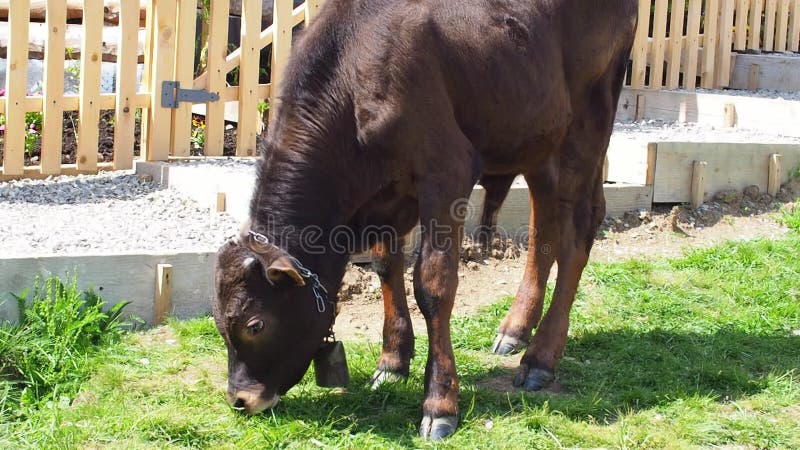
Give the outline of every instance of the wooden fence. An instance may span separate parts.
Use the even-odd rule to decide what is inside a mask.
[[[294,9],[292,0],[264,0],[273,4],[272,25],[262,30],[262,0],[242,0],[239,48],[229,49],[229,24],[230,0],[211,0],[201,31],[197,29],[198,10],[204,0],[84,0],[80,19],[82,27],[80,45],[80,86],[77,94],[64,95],[64,60],[71,53],[66,42],[67,17],[73,18],[75,2],[61,0],[23,0],[0,0],[6,7],[8,29],[5,96],[0,96],[0,113],[4,119],[2,171],[0,178],[39,177],[64,173],[91,173],[105,169],[128,169],[134,165],[134,144],[140,144],[140,157],[153,162],[190,156],[192,148],[192,102],[180,102],[176,108],[162,106],[165,81],[178,82],[180,87],[216,93],[220,100],[205,102],[202,154],[206,156],[222,156],[225,140],[225,103],[234,103],[238,112],[236,156],[256,156],[256,137],[261,128],[260,101],[270,102],[270,115],[280,106],[270,95],[276,91],[291,50],[293,28],[313,20],[322,0],[308,0]],[[714,88],[727,86],[729,82],[732,50],[797,51],[800,43],[800,0],[639,0],[640,20],[631,57],[629,84],[635,88]],[[26,93],[28,62],[31,30],[37,29],[30,21],[39,20],[45,3],[44,80],[39,94]],[[100,110],[113,110],[113,162],[98,162],[98,123]],[[77,148],[74,164],[62,164],[63,113],[77,111]],[[100,92],[101,65],[107,46],[114,46],[116,81],[114,94]],[[26,156],[30,117],[28,113],[41,114],[41,154],[38,161]],[[271,46],[270,83],[259,82],[260,52]],[[109,34],[103,24],[110,3],[114,4],[117,32]],[[195,77],[195,57],[202,47],[205,56],[204,71]],[[137,82],[138,54],[144,55],[141,82]],[[141,140],[135,143],[134,126],[141,116]],[[144,4],[144,29],[140,30],[140,3]]]
[[[800,45],[800,0],[639,0],[639,24],[632,53],[632,63],[629,76],[631,87],[658,90],[664,87],[692,90],[699,86],[705,88],[722,88],[728,86],[731,74],[731,60],[732,50],[783,51],[797,52]]]

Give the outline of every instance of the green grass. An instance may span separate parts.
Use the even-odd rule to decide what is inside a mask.
[[[503,299],[472,317],[453,319],[453,338],[461,381],[462,425],[454,436],[437,446],[443,448],[557,448],[561,447],[674,448],[741,446],[756,448],[800,448],[800,295],[800,236],[794,233],[781,240],[733,243],[693,252],[679,259],[589,265],[574,307],[569,342],[559,371],[561,394],[529,394],[508,390],[514,371],[503,366],[515,365],[518,357],[500,358],[486,352],[511,299]],[[226,352],[211,319],[203,318],[189,321],[172,321],[168,326],[142,333],[132,333],[94,358],[94,374],[76,395],[44,406],[22,419],[0,423],[0,448],[70,448],[81,447],[142,448],[394,448],[435,446],[417,438],[426,339],[419,339],[410,382],[370,391],[364,387],[379,355],[380,344],[346,343],[352,381],[349,392],[342,394],[315,387],[311,373],[283,399],[275,410],[250,418],[235,413],[224,403]]]

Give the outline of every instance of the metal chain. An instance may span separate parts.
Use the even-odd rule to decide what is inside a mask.
[[[318,311],[323,314],[326,310],[327,296],[328,292],[319,279],[318,275],[307,268],[296,258],[290,255],[289,256],[290,260],[291,260],[298,272],[302,277],[311,281],[312,289],[315,299]],[[252,230],[249,230],[248,234],[257,242],[264,245],[272,245],[268,237]]]

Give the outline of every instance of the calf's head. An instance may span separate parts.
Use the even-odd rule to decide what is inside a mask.
[[[225,341],[228,352],[228,401],[235,407],[252,414],[275,406],[282,395],[302,378],[332,324],[331,311],[320,312],[311,286],[303,276],[294,259],[277,247],[269,245],[261,246],[230,240],[218,252],[215,274],[215,297],[213,307],[214,318],[218,329]]]

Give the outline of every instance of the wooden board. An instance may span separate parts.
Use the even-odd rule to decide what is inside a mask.
[[[667,87],[673,89],[680,87],[679,85],[681,64],[681,56],[684,39],[677,39],[683,35],[684,15],[685,2],[673,2],[670,25],[670,36],[669,61],[667,71]]]
[[[774,49],[775,37],[775,27],[777,8],[778,0],[766,0],[764,31],[764,40],[762,50],[767,51],[771,51]]]
[[[96,171],[98,160],[97,154],[99,137],[99,117],[100,111],[99,104],[101,76],[101,52],[102,0],[86,0],[83,21],[84,30],[83,39],[83,47],[84,51],[81,58],[81,73],[79,89],[80,100],[77,149],[76,150],[76,161],[79,169],[89,172]]]
[[[259,8],[260,0],[242,0],[242,15],[240,40],[241,44],[241,55],[239,71],[239,121],[237,127],[237,139],[236,156],[257,156],[256,143],[256,136],[259,128],[258,99],[257,95],[260,49],[258,45],[258,36],[261,29],[261,18]],[[282,13],[288,17],[291,5],[283,1],[286,10],[282,12],[276,8],[276,16]],[[274,44],[273,55],[283,43]],[[291,28],[285,38],[291,41]],[[271,78],[272,84],[276,83],[276,78]],[[281,24],[282,20],[276,23]]]
[[[177,29],[175,73],[173,79],[179,82],[181,86],[190,86],[193,81],[195,47],[197,0],[178,0],[177,19]],[[170,149],[171,155],[181,157],[190,155],[190,143],[192,119],[191,112],[191,102],[180,102],[178,108],[172,110],[172,129]]]
[[[644,88],[647,63],[648,37],[650,4],[650,0],[639,0],[639,8],[638,6],[639,16],[632,52],[631,86],[639,89]]]
[[[663,71],[665,48],[665,41],[667,17],[667,0],[655,0],[655,9],[653,29],[653,40],[651,46],[650,78],[649,85],[651,89],[661,89],[664,75]]]
[[[748,26],[747,22],[748,18],[748,13],[751,0],[736,0],[736,7],[735,11],[736,15],[735,29],[734,48],[736,50],[745,50],[747,46],[747,34]]]
[[[692,171],[694,161],[706,161],[705,200],[707,201],[721,190],[728,189],[741,190],[750,185],[756,185],[763,191],[767,191],[768,183],[770,154],[783,154],[783,167],[797,167],[800,163],[800,145],[794,144],[706,143],[670,142],[657,143],[653,203],[682,203],[691,201]],[[784,171],[781,182],[788,181],[788,173]]]
[[[792,0],[790,8],[791,8],[790,16],[791,15],[788,34],[788,38],[789,42],[788,46],[790,51],[795,52],[800,51],[800,0]]]
[[[170,108],[161,107],[162,87],[163,81],[172,80],[174,75],[175,61],[176,27],[176,0],[154,0],[153,8],[155,31],[153,42],[152,71],[152,107],[149,111],[150,120],[148,127],[146,150],[146,159],[150,161],[161,161],[169,159],[172,126],[171,121],[172,113]]]
[[[696,79],[698,71],[698,63],[700,40],[701,4],[701,0],[689,0],[687,27],[686,52],[684,80],[684,88],[691,91],[695,90],[696,86]]]
[[[789,14],[790,0],[779,0],[778,7],[777,29],[776,36],[775,51],[783,52],[787,50],[787,37],[789,21]]]
[[[27,44],[28,57],[32,59],[44,59],[46,47],[46,37],[48,33],[47,25],[43,23],[28,23],[30,34]],[[65,30],[65,45],[61,47],[66,58],[77,60],[82,54],[82,25],[67,24]],[[116,61],[119,50],[118,43],[121,35],[118,26],[104,26],[102,30],[102,45],[101,49],[103,61],[110,62]],[[9,35],[9,24],[5,22],[0,22],[0,58],[5,58],[7,54]],[[137,54],[141,62],[144,52],[145,29],[137,29],[135,35],[138,39]]]
[[[17,175],[22,174],[24,169],[25,135],[27,128],[25,122],[25,112],[22,106],[27,92],[27,70],[28,66],[27,53],[22,43],[28,40],[28,0],[11,0],[14,7],[9,23],[11,31],[9,43],[11,50],[7,61],[6,82],[6,103],[5,107],[6,125],[3,145],[4,153],[2,163],[4,175]]]
[[[755,50],[761,50],[761,20],[764,4],[764,0],[752,0],[749,19],[750,31],[748,42],[748,49]]]
[[[211,248],[203,252],[164,254],[153,253],[131,254],[50,256],[0,259],[0,320],[13,320],[17,318],[16,303],[10,295],[31,287],[36,276],[58,275],[63,277],[65,273],[77,271],[80,288],[85,289],[91,284],[96,290],[102,289],[103,298],[109,302],[132,301],[124,310],[126,315],[138,316],[152,325],[156,267],[160,264],[170,264],[173,268],[171,291],[171,314],[179,318],[189,318],[209,313],[213,295],[213,267],[215,254]]]
[[[283,77],[283,73],[289,59],[292,42],[292,30],[291,5],[285,2],[275,0],[274,17],[274,34],[272,46],[272,56],[270,81],[272,94],[270,101],[270,106],[269,115],[270,119],[274,117],[280,105],[280,101],[278,96],[280,93],[280,85]]]
[[[228,26],[229,4],[223,1],[211,2],[209,25],[207,68],[208,91],[221,95],[226,86],[226,78],[227,72],[224,68],[227,55]],[[224,135],[226,102],[219,101],[206,103],[206,130],[204,154],[208,156],[222,156],[224,147]]]
[[[797,125],[800,121],[800,101],[792,101],[776,99],[701,93],[638,90],[624,87],[620,99],[616,120],[630,121],[635,119],[633,108],[624,106],[635,105],[637,96],[644,95],[646,99],[645,105],[644,118],[669,121],[685,121],[718,126],[723,125],[725,104],[734,104],[736,109],[736,119],[738,126],[786,136],[800,137],[800,129]]]
[[[117,64],[116,84],[117,100],[115,113],[114,136],[114,169],[119,170],[131,169],[133,165],[135,137],[135,119],[136,107],[134,99],[137,90],[136,81],[136,50],[135,31],[138,27],[135,16],[136,0],[122,0],[122,19],[120,25],[123,39],[119,44],[120,55]]]
[[[64,13],[65,17],[71,20],[79,20],[83,17],[84,0],[60,0],[58,10]],[[121,12],[121,3],[126,0],[104,0],[104,8],[103,15],[105,23],[118,24]],[[52,4],[46,0],[32,0],[30,3],[31,7],[30,12],[31,19],[40,21],[45,20],[48,7]],[[7,19],[9,14],[10,4],[9,0],[0,0],[0,19]],[[146,0],[135,0],[138,4],[138,12],[140,20],[145,20],[145,10]],[[132,14],[136,15],[137,11]],[[52,7],[48,10],[52,11]]]
[[[727,87],[730,80],[731,58],[731,50],[733,43],[734,13],[734,6],[732,0],[723,0],[720,6],[718,17],[718,41],[715,56],[715,78],[716,76],[715,87],[718,88]]]
[[[47,13],[47,27],[45,60],[44,89],[47,98],[43,103],[43,123],[41,155],[40,159],[43,174],[56,174],[60,172],[62,152],[63,108],[62,100],[64,92],[64,54],[61,50],[65,47],[66,10],[55,6],[63,2],[59,0],[49,0],[50,7]]]
[[[703,57],[702,61],[701,84],[703,88],[712,88],[716,87],[715,69],[717,42],[718,17],[720,0],[706,0],[706,6],[704,28]],[[728,0],[721,0],[724,2]]]
[[[749,89],[749,72],[752,65],[759,65],[758,89],[768,89],[787,92],[800,91],[800,58],[773,54],[752,55],[748,54],[738,54],[732,70],[732,76],[729,87],[733,89]]]

